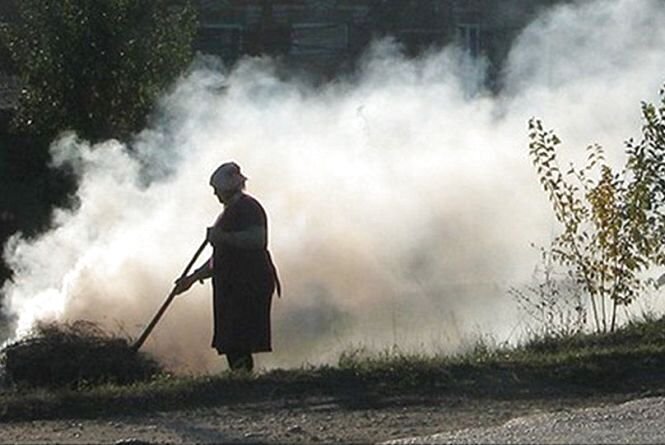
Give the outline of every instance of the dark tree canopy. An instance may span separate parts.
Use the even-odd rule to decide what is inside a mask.
[[[18,5],[18,20],[7,27],[4,33],[5,42],[14,59],[23,87],[14,121],[16,128],[33,134],[52,135],[64,130],[75,130],[83,137],[94,141],[112,137],[123,139],[142,128],[156,98],[190,63],[192,55],[191,45],[196,27],[196,12],[188,0],[21,0]]]

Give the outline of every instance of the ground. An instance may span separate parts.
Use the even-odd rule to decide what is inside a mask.
[[[578,395],[509,397],[504,399],[457,395],[396,395],[371,402],[364,401],[356,403],[352,398],[310,397],[267,398],[258,402],[242,402],[214,407],[160,412],[136,416],[113,415],[89,419],[64,419],[47,421],[13,422],[4,423],[0,429],[0,443],[216,443],[223,442],[268,443],[379,443],[387,440],[459,430],[463,428],[499,425],[518,416],[575,409],[594,406],[614,405],[639,396],[624,393],[611,395]]]

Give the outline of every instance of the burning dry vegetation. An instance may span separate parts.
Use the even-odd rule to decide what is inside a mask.
[[[135,350],[128,339],[106,332],[94,323],[80,320],[69,323],[50,322],[38,324],[31,334],[4,347],[0,352],[0,362],[8,384],[48,387],[75,387],[87,384],[109,383],[124,384],[147,380],[160,373],[162,369],[155,359],[144,353]]]

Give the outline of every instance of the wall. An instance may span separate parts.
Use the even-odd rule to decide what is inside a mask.
[[[270,54],[278,55],[289,65],[329,74],[334,74],[341,69],[351,66],[373,38],[391,36],[401,42],[406,53],[413,56],[432,46],[439,46],[456,41],[473,57],[486,56],[490,62],[490,76],[496,77],[513,39],[518,33],[541,8],[562,1],[558,0],[369,0],[352,1],[342,0],[230,1],[201,0],[199,4],[201,28],[194,47],[201,52],[220,55],[226,62],[231,63],[244,55]]]

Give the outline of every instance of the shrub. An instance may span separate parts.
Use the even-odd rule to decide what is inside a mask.
[[[643,273],[655,266],[665,265],[665,172],[665,90],[661,90],[661,105],[642,104],[643,120],[642,139],[639,143],[629,140],[626,144],[627,161],[622,169],[617,171],[606,162],[603,148],[597,145],[587,147],[588,163],[580,170],[573,166],[564,173],[559,164],[557,148],[561,141],[551,130],[546,130],[538,119],[529,121],[530,154],[541,183],[551,202],[556,217],[562,226],[562,232],[553,240],[550,250],[551,258],[555,263],[568,269],[571,277],[588,297],[597,331],[615,330],[618,306],[629,306],[649,284]]]

